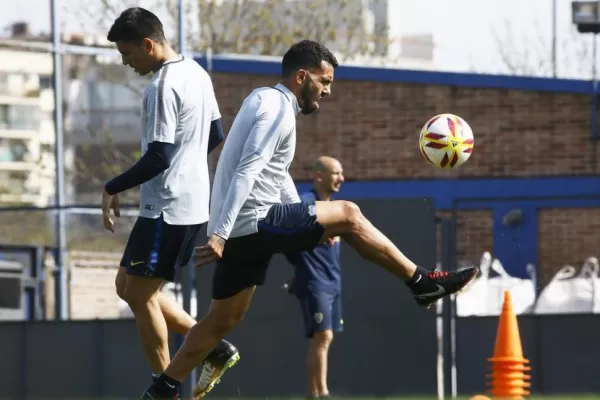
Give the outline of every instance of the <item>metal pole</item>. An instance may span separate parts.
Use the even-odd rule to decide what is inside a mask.
[[[552,44],[551,53],[552,71],[552,75],[555,79],[557,76],[557,36],[556,38],[557,32],[557,4],[556,0],[552,0]]]
[[[184,311],[191,315],[191,309],[192,289],[195,276],[195,268],[193,262],[187,265],[183,270],[181,285]],[[184,0],[178,0],[178,33],[179,51],[183,56],[186,52],[184,8]],[[182,393],[190,396],[191,398],[196,379],[196,371],[194,368],[189,377],[184,383],[182,389]],[[177,344],[177,348],[179,348],[183,342],[184,337],[178,334],[176,340]]]
[[[458,392],[457,370],[456,361],[457,357],[456,340],[456,309],[455,294],[448,297],[448,310],[446,315],[449,316],[449,321],[448,332],[449,336],[450,380],[450,394],[452,399],[456,400]],[[457,231],[458,211],[458,200],[454,200],[452,203],[450,226],[450,232],[451,244],[448,271],[453,271],[457,269],[458,265],[457,259],[458,255]]]
[[[592,35],[592,83],[594,91],[596,90],[597,82],[597,34],[595,33],[593,34]]]
[[[592,54],[593,52],[592,69],[592,97],[591,124],[592,146],[592,154],[591,165],[592,173],[596,173],[596,148],[599,137],[598,116],[598,90],[597,67],[597,33],[592,34],[593,45]]]
[[[185,38],[184,5],[184,0],[178,0],[178,32],[179,50],[180,54],[184,54],[186,47]]]
[[[62,85],[62,68],[59,8],[59,0],[50,0],[51,10],[51,25],[52,29],[53,57],[54,110],[55,140],[56,184],[55,191],[56,206],[60,207],[64,204],[63,134]],[[66,239],[65,228],[65,217],[64,210],[60,208],[56,213],[56,227],[55,272],[55,319],[64,320],[68,319],[67,306],[67,273],[64,263],[64,255]]]

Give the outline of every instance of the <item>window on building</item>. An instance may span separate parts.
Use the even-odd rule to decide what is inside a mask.
[[[40,110],[38,106],[22,105],[0,104],[0,129],[21,130],[36,130],[39,128],[40,116]]]
[[[8,74],[6,73],[0,72],[0,94],[8,94],[9,90],[8,78]]]
[[[52,76],[46,75],[41,75],[39,78],[39,86],[40,90],[49,89],[51,89],[53,87],[53,83]]]

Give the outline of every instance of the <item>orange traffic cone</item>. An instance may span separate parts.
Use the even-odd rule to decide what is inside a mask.
[[[522,399],[530,393],[526,388],[530,387],[529,380],[531,376],[524,374],[531,369],[526,365],[530,362],[523,357],[522,347],[517,319],[513,310],[511,296],[509,291],[505,291],[503,307],[499,320],[493,358],[492,357],[487,360],[491,363],[492,374],[487,375],[490,380],[488,384],[489,393],[496,399],[508,399],[513,400]]]

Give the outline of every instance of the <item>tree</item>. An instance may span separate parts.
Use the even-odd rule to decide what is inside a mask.
[[[310,39],[322,42],[338,53],[347,61],[366,56],[386,58],[388,51],[387,0],[370,0],[367,8],[362,0],[287,0],[195,0],[185,2],[187,51],[202,53],[209,49],[215,54],[252,54],[281,56],[292,43],[301,39]],[[84,30],[91,27],[107,29],[122,10],[138,3],[127,0],[100,0],[98,10],[86,3],[73,0],[68,6],[70,14],[76,8]],[[162,18],[165,26],[178,27],[177,0],[158,1],[150,0],[145,6],[157,12]],[[177,36],[175,32],[168,38],[172,44],[177,44]]]
[[[526,32],[514,27],[510,20],[505,20],[500,26],[492,25],[490,32],[492,37],[493,49],[496,53],[499,63],[496,71],[484,71],[496,73],[507,73],[511,75],[545,77],[556,77],[576,79],[591,79],[592,75],[593,40],[592,35],[581,35],[573,25],[558,32],[556,39],[556,52],[553,56],[552,45],[552,35],[548,35],[539,21],[533,21]]]

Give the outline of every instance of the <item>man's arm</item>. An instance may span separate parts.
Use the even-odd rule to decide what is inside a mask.
[[[129,169],[106,183],[105,189],[108,194],[114,195],[140,185],[148,181],[163,172],[170,166],[173,154],[176,127],[178,122],[179,100],[171,88],[163,86],[152,86],[146,98],[145,110],[147,114],[148,126],[146,134],[149,142],[147,150],[140,160]]]
[[[283,95],[279,104],[266,104],[263,100],[259,106],[255,120],[244,146],[241,158],[238,164],[223,204],[223,208],[213,234],[227,240],[240,210],[250,193],[257,176],[265,167],[267,163],[272,157],[279,142],[281,132],[280,125],[283,121],[285,110]]]
[[[286,179],[282,184],[281,191],[281,199],[282,203],[298,203],[301,201],[297,191],[297,189],[292,178],[288,172]]]
[[[224,139],[224,133],[221,121],[221,115],[216,96],[214,92],[214,88],[210,79],[208,79],[208,86],[206,89],[209,101],[212,103],[211,124],[209,135],[208,150],[208,154],[215,150]]]
[[[213,120],[211,124],[209,135],[208,150],[208,154],[212,153],[222,142],[224,139],[224,132],[220,118],[219,119]]]
[[[161,142],[153,142],[148,145],[148,149],[142,158],[128,170],[109,181],[105,185],[105,189],[108,194],[114,195],[140,185],[148,181],[167,169],[170,165],[172,158],[173,148],[173,144]]]

